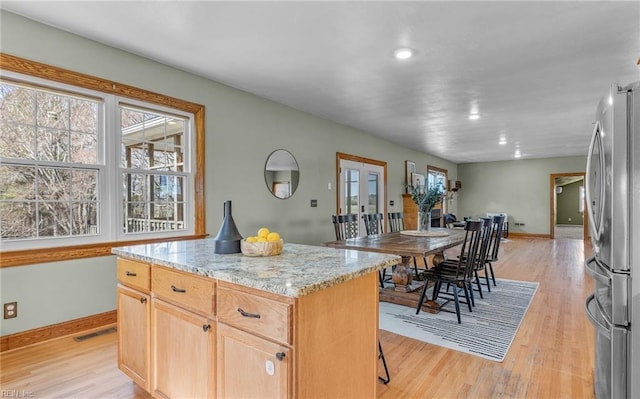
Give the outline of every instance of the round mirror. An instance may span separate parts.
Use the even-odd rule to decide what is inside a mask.
[[[286,199],[293,195],[297,188],[299,180],[299,169],[297,161],[291,153],[285,150],[280,149],[271,153],[267,160],[265,168],[265,182],[271,193],[276,197],[282,199]]]

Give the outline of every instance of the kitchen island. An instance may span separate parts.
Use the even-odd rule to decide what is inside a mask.
[[[398,256],[285,243],[282,255],[267,257],[248,257],[241,254],[215,255],[213,238],[114,248],[112,252],[118,256],[118,364],[120,369],[155,397],[225,398],[248,397],[309,398],[370,398],[376,396],[377,372],[378,297],[378,270],[401,262]]]

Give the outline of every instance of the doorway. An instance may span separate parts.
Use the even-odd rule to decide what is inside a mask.
[[[579,239],[586,241],[588,240],[588,217],[585,211],[586,203],[584,189],[585,173],[561,173],[561,174],[550,174],[550,238]]]
[[[385,162],[370,159],[342,153],[337,153],[337,214],[358,214],[359,226],[359,237],[366,234],[362,215],[367,214],[382,213],[386,221],[386,205],[385,200],[386,196],[387,166]]]

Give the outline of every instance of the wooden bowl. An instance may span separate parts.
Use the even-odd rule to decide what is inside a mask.
[[[282,239],[272,242],[253,242],[255,243],[248,242],[244,238],[241,242],[241,250],[244,255],[257,257],[260,256],[271,256],[278,255],[282,253],[284,243]]]

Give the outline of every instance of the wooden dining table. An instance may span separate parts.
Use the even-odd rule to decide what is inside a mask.
[[[327,242],[323,243],[324,246],[345,249],[393,254],[401,256],[403,261],[396,266],[392,274],[393,287],[380,289],[380,300],[410,306],[417,306],[417,293],[422,286],[411,284],[413,277],[410,264],[413,258],[425,258],[433,254],[433,266],[445,260],[444,250],[455,247],[463,243],[465,236],[465,230],[461,229],[433,228],[427,232],[420,232],[412,230],[399,232],[395,232]]]

